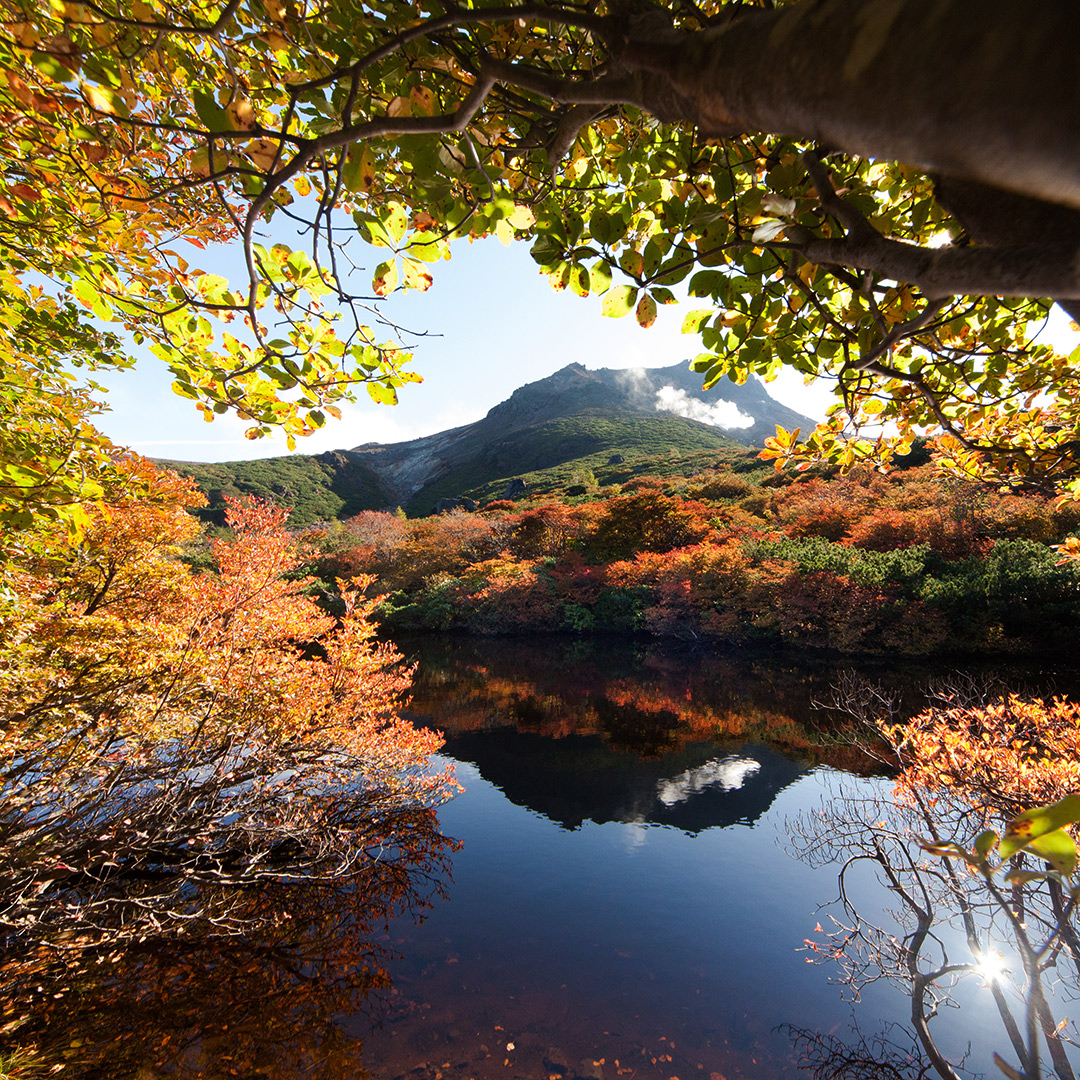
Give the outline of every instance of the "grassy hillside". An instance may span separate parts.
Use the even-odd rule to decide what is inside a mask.
[[[543,422],[492,443],[477,442],[473,456],[418,492],[405,508],[411,517],[428,515],[440,500],[467,497],[483,503],[502,497],[510,480],[522,479],[529,494],[561,494],[576,485],[591,488],[621,483],[643,473],[662,478],[688,477],[712,468],[770,471],[756,461],[756,452],[747,450],[712,428],[673,416],[642,416],[604,412],[563,417]],[[290,521],[295,525],[345,518],[364,510],[392,508],[394,501],[380,485],[376,473],[363,462],[364,455],[340,451],[317,456],[301,455],[215,464],[164,462],[171,468],[195,479],[210,501],[198,515],[211,524],[224,523],[224,496],[256,495],[294,508]],[[622,456],[623,462],[610,464],[612,456]]]
[[[193,477],[208,498],[210,504],[197,513],[203,520],[215,524],[224,524],[224,496],[256,495],[293,508],[290,520],[293,525],[303,525],[350,516],[363,510],[385,508],[387,500],[374,474],[344,451],[317,456],[301,455],[248,461],[211,464],[184,462],[162,462],[182,475]]]
[[[670,416],[647,417],[606,413],[587,413],[551,420],[515,433],[513,437],[490,446],[418,493],[406,507],[411,517],[428,514],[440,499],[466,497],[482,502],[500,498],[510,479],[523,479],[530,494],[560,491],[579,482],[582,475],[591,473],[600,485],[619,483],[643,471],[659,476],[690,476],[722,459],[724,467],[747,456],[747,451],[715,429]],[[623,463],[607,464],[613,455],[622,455]]]

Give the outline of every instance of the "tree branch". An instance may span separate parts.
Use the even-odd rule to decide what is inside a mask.
[[[1080,251],[1074,245],[1024,245],[996,248],[926,248],[882,237],[876,233],[872,236],[820,239],[801,226],[789,226],[785,231],[787,247],[817,265],[837,265],[872,271],[886,278],[911,284],[931,299],[960,295],[1042,298],[1049,297],[1080,298]]]

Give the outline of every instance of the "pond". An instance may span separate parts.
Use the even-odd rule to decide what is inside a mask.
[[[904,989],[878,981],[863,989],[855,1011],[805,944],[824,917],[818,908],[837,896],[837,868],[793,858],[789,836],[793,820],[838,796],[888,799],[891,783],[873,772],[873,763],[813,727],[827,722],[815,706],[842,674],[838,665],[621,644],[604,647],[553,640],[425,642],[411,646],[421,665],[412,707],[414,718],[441,728],[465,792],[440,812],[444,830],[459,840],[448,898],[418,927],[394,927],[393,989],[376,1030],[363,1032],[364,1063],[378,1077],[679,1077],[779,1077],[797,1074],[807,1049],[792,1028],[842,1037],[853,1026],[870,1033],[907,1016],[911,1007]],[[944,1033],[943,1042],[982,1044],[970,1062],[986,1063],[986,1046],[1000,1040],[987,994],[973,993],[959,1034]],[[918,688],[941,671],[867,672],[918,701]],[[883,904],[872,874],[848,882],[857,903]],[[1042,673],[1027,671],[1022,681],[1040,681]]]
[[[824,702],[851,664],[624,642],[583,642],[552,637],[533,640],[426,638],[401,645],[419,665],[409,713],[417,723],[439,727],[464,792],[439,809],[437,828],[417,817],[372,828],[376,870],[322,887],[249,892],[253,931],[241,939],[189,936],[181,947],[148,943],[105,957],[40,1004],[54,1048],[68,1063],[63,1076],[144,1080],[176,1076],[416,1080],[617,1080],[734,1080],[812,1075],[877,1076],[867,1061],[890,1060],[896,1077],[919,1076],[902,1024],[911,1012],[910,985],[864,963],[858,1004],[823,942],[836,926],[837,866],[825,849],[861,837],[859,822],[889,815],[891,782],[859,746],[839,737]],[[960,989],[961,1019],[950,1018],[938,1037],[942,1049],[976,1070],[992,1070],[989,1053],[1007,1045],[994,995],[975,980]],[[881,930],[882,956],[904,931],[888,914],[891,898],[872,869],[855,868],[846,881],[846,899]],[[887,685],[914,710],[929,679],[969,678],[931,669],[878,667],[859,674]],[[1045,688],[1053,672],[997,670],[1009,685]],[[945,924],[938,939],[946,949],[958,932]],[[829,1071],[847,1054],[849,1072]]]

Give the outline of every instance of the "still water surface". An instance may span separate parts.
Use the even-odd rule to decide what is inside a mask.
[[[852,798],[880,796],[867,821],[888,815],[890,783],[856,746],[835,740],[828,715],[813,707],[843,674],[839,666],[797,658],[542,639],[536,640],[431,640],[403,644],[419,665],[410,713],[446,732],[445,757],[455,763],[465,792],[440,809],[441,830],[460,845],[451,853],[425,813],[372,823],[370,844],[382,857],[348,880],[253,888],[230,898],[251,917],[244,937],[195,932],[180,940],[147,941],[98,958],[54,993],[37,986],[36,1010],[46,1047],[77,1080],[249,1077],[267,1080],[525,1080],[731,1080],[803,1076],[808,1044],[792,1028],[856,1044],[853,1023],[868,1037],[911,1013],[904,987],[874,981],[854,1008],[842,999],[836,964],[804,949],[837,892],[836,866],[793,857],[790,850],[808,815],[827,840]],[[943,1050],[994,1076],[988,1053],[1004,1045],[986,990],[973,983],[941,1023]],[[849,880],[849,898],[888,929],[889,896],[869,872]],[[918,687],[942,671],[863,671],[904,694],[908,711],[920,706]],[[1011,686],[1046,687],[1042,672],[1000,672]],[[837,1073],[830,1068],[813,1076],[878,1076],[875,1070]],[[905,1064],[896,1077],[919,1076]]]
[[[843,1000],[831,968],[808,963],[804,943],[837,891],[835,867],[812,868],[790,855],[788,835],[791,820],[844,792],[887,796],[891,785],[855,752],[828,745],[812,700],[823,697],[839,672],[830,666],[631,647],[589,648],[552,641],[427,643],[412,648],[422,662],[411,713],[446,732],[445,755],[455,762],[466,792],[441,809],[442,828],[460,841],[446,903],[437,904],[419,928],[399,921],[391,931],[399,956],[389,967],[394,984],[375,1030],[357,1021],[365,1065],[378,1077],[518,1077],[765,1078],[797,1075],[801,1058],[787,1025],[845,1036],[854,1022],[867,1034],[905,1017],[911,1006],[900,991],[881,982],[866,988],[856,1011]],[[973,1065],[997,1036],[978,993],[969,996],[964,1026],[944,1043],[974,1041]],[[910,688],[932,672],[868,673]],[[867,905],[883,903],[869,875],[863,882]]]

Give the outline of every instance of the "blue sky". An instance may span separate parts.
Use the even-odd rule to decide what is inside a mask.
[[[519,386],[544,377],[574,361],[590,368],[660,367],[689,360],[700,348],[698,338],[679,333],[686,305],[662,307],[656,325],[643,331],[631,315],[618,320],[601,317],[599,300],[553,292],[522,243],[506,248],[494,240],[456,243],[452,260],[432,266],[435,281],[431,291],[391,297],[384,310],[400,325],[428,335],[416,341],[414,367],[425,381],[402,389],[397,407],[379,406],[367,399],[344,410],[344,418],[299,444],[298,453],[313,453],[365,443],[406,440],[477,420]],[[106,400],[111,407],[98,424],[113,440],[150,456],[185,460],[218,461],[286,454],[284,439],[245,440],[244,423],[228,415],[206,424],[190,402],[171,393],[171,377],[162,364],[148,356],[133,370],[100,380],[111,388]],[[826,386],[804,387],[801,377],[790,372],[768,388],[775,397],[807,415],[820,418],[832,398]],[[217,273],[234,274],[235,252],[202,253],[194,264]],[[381,257],[373,250],[367,272]]]

